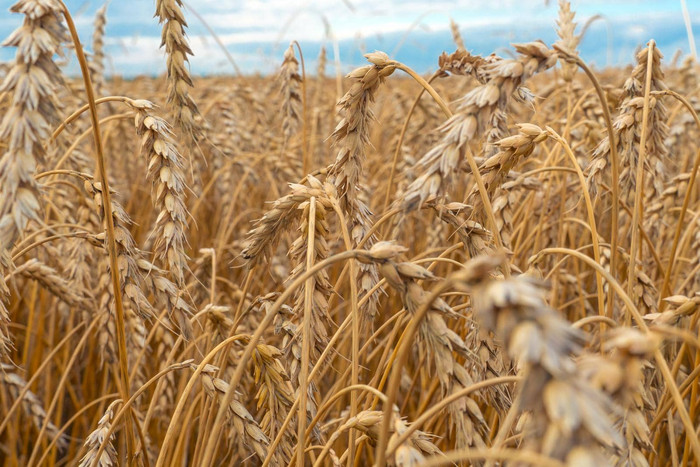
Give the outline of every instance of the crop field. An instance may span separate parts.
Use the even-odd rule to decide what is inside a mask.
[[[317,69],[304,68],[303,48],[294,40],[279,57],[276,75],[192,77],[185,8],[180,0],[156,0],[154,8],[161,25],[166,76],[123,79],[105,73],[104,33],[108,15],[103,7],[94,19],[94,37],[78,37],[70,13],[60,0],[21,0],[9,7],[17,28],[4,43],[16,56],[0,66],[0,458],[6,466],[226,466],[431,466],[446,465],[618,466],[697,465],[700,458],[700,182],[700,99],[697,62],[648,42],[639,46],[631,66],[601,69],[590,66],[576,52],[586,29],[567,1],[560,1],[556,43],[513,43],[506,52],[482,56],[470,53],[453,22],[454,48],[435,58],[435,73],[422,75],[379,50],[366,54],[367,63],[345,75],[330,73],[333,58],[322,49]],[[77,76],[65,73],[67,58],[81,66]]]

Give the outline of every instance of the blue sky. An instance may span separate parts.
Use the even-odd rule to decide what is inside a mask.
[[[314,1],[272,0],[189,0],[188,2],[216,32],[244,73],[274,72],[289,41],[299,40],[305,55],[308,69],[313,72],[320,45],[325,43],[332,61],[334,42],[344,71],[363,63],[362,53],[380,49],[422,73],[435,68],[438,54],[455,49],[448,26],[450,17],[458,23],[468,49],[474,53],[487,54],[495,51],[503,56],[510,43],[541,39],[550,44],[556,40],[557,1],[531,0],[439,0],[431,2],[408,0],[336,0]],[[615,1],[587,0],[572,2],[580,26],[593,15],[602,15],[604,19],[592,23],[580,47],[583,58],[599,67],[631,63],[635,48],[653,38],[669,60],[677,50],[690,53],[679,0],[641,1]],[[106,70],[128,77],[140,74],[157,74],[164,71],[163,51],[159,49],[160,28],[154,15],[154,0],[113,0],[109,6],[105,47],[110,57]],[[222,51],[195,15],[186,10],[189,26],[188,33],[195,56],[191,61],[191,72],[196,75],[233,73],[233,68]],[[75,18],[83,44],[90,45],[95,11],[102,5],[101,1],[65,0]],[[21,16],[3,12],[0,16],[0,36],[5,37],[21,23]],[[700,0],[687,0],[696,40],[700,39]],[[0,60],[9,60],[15,52],[3,48],[0,52]]]

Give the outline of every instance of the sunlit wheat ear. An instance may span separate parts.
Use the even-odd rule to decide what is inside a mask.
[[[146,375],[147,367],[137,359],[141,358],[148,359],[150,351],[147,344],[148,329],[145,327],[144,322],[130,307],[125,307],[125,330],[127,345],[128,367],[136,370],[130,373],[134,376],[130,379],[131,391],[135,391],[139,388],[147,381]]]
[[[319,83],[326,75],[325,71],[327,64],[327,52],[325,46],[321,46],[319,53],[317,67],[317,78],[319,79]],[[319,88],[320,90],[320,85]]]
[[[570,2],[563,0],[559,0],[559,13],[557,21],[557,34],[560,39],[557,44],[571,53],[577,53],[577,49],[582,36],[576,34],[575,31],[577,24],[574,20],[575,16],[575,12],[571,10],[571,6]],[[562,77],[567,84],[572,81],[576,72],[577,68],[576,64],[568,62],[561,62],[562,72]]]
[[[284,54],[284,59],[278,74],[279,86],[279,93],[281,97],[282,125],[282,130],[284,137],[285,147],[291,136],[295,134],[299,127],[301,119],[301,84],[302,78],[299,72],[299,63],[295,56],[293,46],[290,44]]]
[[[108,260],[105,255],[96,262],[97,276],[96,287],[99,292],[97,299],[97,308],[96,313],[98,316],[97,337],[99,361],[100,365],[112,364],[118,361],[117,351],[116,330],[114,318],[114,306],[111,282],[111,278],[108,265]],[[102,247],[103,240],[97,244]]]
[[[399,205],[406,211],[417,210],[428,198],[444,196],[450,184],[452,175],[465,156],[469,142],[478,140],[479,135],[494,126],[490,123],[496,111],[503,111],[515,91],[530,77],[555,65],[558,56],[542,42],[532,42],[525,44],[516,44],[515,48],[521,55],[519,59],[494,61],[486,69],[487,82],[470,91],[461,101],[455,115],[442,125],[439,130],[443,135],[442,139],[418,161],[416,172],[421,174],[406,190],[399,199]]]
[[[201,131],[196,122],[199,111],[195,102],[190,93],[193,84],[188,67],[188,56],[194,55],[185,34],[185,29],[187,25],[182,8],[183,4],[181,0],[156,0],[156,15],[163,26],[162,32],[161,47],[165,47],[167,58],[168,88],[168,102],[171,108],[174,124],[190,142],[195,142],[199,139]]]
[[[12,347],[12,341],[9,333],[7,329],[7,325],[10,321],[9,311],[7,309],[5,303],[10,301],[10,292],[5,282],[4,275],[1,271],[0,274],[0,355],[6,355]],[[8,264],[10,263],[9,258],[6,258]],[[0,252],[0,255],[4,255],[4,252]],[[3,270],[6,268],[3,265]]]
[[[119,399],[110,404],[99,421],[96,429],[89,434],[85,440],[84,446],[88,449],[86,453],[80,460],[79,467],[91,467],[96,460],[99,467],[112,467],[118,465],[117,451],[113,445],[114,433],[106,436],[112,425],[112,420],[116,410],[123,402]],[[107,446],[97,459],[100,447],[104,442]]]
[[[331,136],[334,145],[338,151],[335,162],[329,169],[329,179],[336,185],[342,208],[348,213],[352,213],[356,208],[354,202],[357,198],[357,193],[361,188],[361,181],[363,166],[370,137],[369,133],[371,124],[374,117],[370,107],[380,86],[386,78],[394,72],[395,68],[390,62],[389,57],[382,52],[375,52],[365,56],[372,64],[356,69],[347,76],[353,82],[350,88],[338,103],[340,120]]]
[[[519,133],[496,142],[495,146],[499,149],[497,153],[485,160],[479,168],[488,194],[491,198],[498,187],[502,186],[511,170],[523,159],[531,155],[538,143],[547,140],[547,134],[538,126],[531,124],[518,124]],[[483,212],[483,205],[477,190],[473,190],[469,196],[469,202],[474,206],[474,210],[478,213]]]
[[[594,462],[588,465],[603,465],[612,452],[624,446],[624,440],[613,424],[609,415],[618,409],[605,394],[584,382],[572,357],[583,354],[583,334],[572,327],[544,302],[542,286],[537,281],[524,275],[504,280],[497,280],[486,274],[474,275],[464,279],[472,293],[474,311],[484,330],[494,330],[497,337],[503,341],[510,357],[514,360],[523,379],[518,388],[517,405],[511,410],[530,411],[523,428],[523,447],[568,463]],[[476,258],[475,264],[488,264],[486,259]]]
[[[637,63],[631,75],[625,82],[623,88],[625,96],[620,106],[619,114],[614,122],[618,152],[620,156],[621,167],[620,182],[624,192],[630,200],[634,198],[633,194],[636,189],[636,174],[641,140],[644,87],[649,53],[647,47],[637,54]],[[646,160],[644,166],[646,173],[645,195],[649,201],[659,199],[664,188],[668,163],[668,151],[665,145],[669,130],[666,121],[666,108],[662,101],[653,97],[650,100],[650,111],[647,125],[649,132],[646,141]],[[595,150],[588,172],[588,182],[590,190],[594,193],[598,193],[598,186],[604,181],[603,174],[610,157],[610,143],[606,136]],[[662,56],[657,47],[652,52],[652,64],[651,91],[663,90],[667,88],[663,80],[664,76],[660,63]],[[646,227],[654,228],[653,224]]]
[[[283,355],[281,351],[272,345],[257,344],[253,357],[253,361],[255,368],[255,381],[258,386],[258,391],[256,395],[258,409],[264,412],[260,425],[263,431],[269,439],[273,439],[277,436],[288,413],[294,401],[294,395],[289,378],[280,361]],[[286,430],[283,438],[274,455],[276,460],[280,465],[289,463],[292,458],[294,443],[294,430]]]
[[[698,83],[697,68],[697,58],[695,58],[691,55],[687,55],[683,60],[679,70],[678,70],[681,76],[682,89],[684,94],[687,94],[695,89]]]
[[[91,302],[90,292],[84,289],[78,284],[72,283],[63,278],[58,271],[35,258],[32,258],[16,268],[13,274],[19,274],[33,279],[41,284],[54,295],[69,305],[80,309],[89,312],[93,309]]]
[[[291,339],[285,339],[284,351],[292,361],[290,375],[293,387],[298,391],[305,386],[302,369],[296,363],[297,357],[296,350],[301,348],[304,337],[302,332],[305,309],[311,309],[311,324],[309,330],[309,371],[315,366],[329,342],[329,334],[335,326],[329,312],[328,301],[333,291],[327,270],[322,270],[313,277],[313,291],[310,295],[312,303],[307,303],[306,291],[300,287],[295,294],[291,320],[297,328]],[[312,256],[314,264],[322,261],[329,256],[328,240],[330,235],[330,227],[326,216],[332,208],[332,203],[336,202],[335,193],[327,186],[330,192],[325,198],[320,199],[312,198],[315,205],[314,232],[313,230],[314,242]],[[309,230],[309,219],[312,199],[301,203],[298,208],[302,213],[298,236],[291,246],[289,253],[290,261],[293,267],[287,283],[291,283],[297,278],[304,274],[307,269],[307,262]],[[309,396],[306,407],[310,420],[316,413],[316,385],[312,381],[308,389]],[[323,183],[312,177],[307,177],[312,189],[325,191]]]
[[[171,273],[179,288],[184,286],[188,258],[185,249],[187,245],[188,213],[185,204],[185,189],[184,162],[173,141],[170,127],[167,122],[153,113],[154,105],[147,101],[139,100],[131,103],[137,112],[135,121],[137,133],[141,136],[141,152],[148,162],[148,178],[152,186],[152,196],[154,205],[159,212],[153,234],[155,238],[155,256]]]
[[[644,316],[644,320],[653,325],[666,325],[677,326],[682,324],[682,320],[692,315],[697,312],[700,305],[700,295],[696,295],[692,297],[688,297],[681,295],[675,295],[664,299],[665,302],[670,305],[670,308],[662,312],[650,313]]]
[[[327,54],[325,46],[321,46],[317,60],[316,79],[316,88],[314,92],[313,105],[314,110],[319,105],[321,97],[323,93],[323,83],[325,82],[326,74],[327,58]]]
[[[511,237],[513,230],[513,215],[523,198],[527,192],[534,192],[541,189],[542,183],[536,178],[522,177],[518,177],[514,180],[509,180],[504,183],[496,190],[492,206],[494,210],[497,226],[504,244],[508,248],[511,244]]]
[[[334,146],[338,151],[335,162],[329,167],[328,180],[336,186],[341,207],[347,216],[348,228],[355,247],[367,235],[372,225],[370,209],[358,198],[358,194],[363,188],[362,176],[363,172],[363,165],[370,140],[370,127],[374,117],[370,106],[382,82],[395,71],[395,66],[391,64],[388,56],[381,51],[364,55],[372,64],[355,70],[348,75],[353,84],[338,103],[340,120],[331,136]],[[361,296],[366,295],[378,281],[378,274],[373,264],[362,264],[357,279],[358,287]],[[362,319],[365,326],[374,321],[379,293],[374,293],[362,308]],[[368,248],[377,240],[373,234],[364,246]]]
[[[644,186],[645,201],[647,205],[657,199],[661,198],[665,190],[667,181],[679,162],[677,157],[671,158],[666,143],[669,133],[668,122],[668,111],[661,97],[651,99],[648,126],[648,133],[646,141],[646,158],[644,167],[647,171]],[[654,46],[651,59],[651,92],[667,90],[664,73],[661,66],[662,55],[658,48]],[[645,74],[649,58],[648,49],[644,49],[637,58],[638,64],[634,71],[643,69]],[[645,228],[656,237],[660,230],[658,225],[649,218],[645,220]]]
[[[176,342],[176,335],[170,330],[176,328],[167,316],[161,318],[162,325],[156,329],[155,340],[153,344],[153,353],[152,358],[159,363],[159,367],[166,361]],[[171,372],[163,377],[165,381],[157,398],[157,405],[154,411],[155,416],[165,421],[169,416],[169,408],[175,403],[177,388],[176,383],[177,379],[175,373]]]
[[[308,201],[311,197],[315,197],[322,202],[329,199],[329,193],[335,193],[335,187],[328,183],[308,187],[298,184],[290,184],[289,194],[274,201],[271,208],[256,223],[256,227],[248,232],[246,245],[242,253],[243,258],[250,262],[263,258],[268,260],[271,258],[280,236],[301,213],[298,208],[301,203]],[[329,202],[328,209],[332,208]]]
[[[104,71],[104,63],[105,59],[104,48],[104,43],[106,20],[106,16],[108,3],[105,3],[102,7],[97,10],[94,21],[94,28],[92,44],[92,54],[89,66],[93,87],[97,96],[102,96],[105,82]]]
[[[38,431],[46,423],[44,434],[49,440],[54,440],[59,449],[64,449],[68,446],[69,442],[65,434],[59,435],[59,428],[54,425],[51,421],[47,421],[47,414],[40,400],[35,393],[28,389],[22,397],[22,407],[27,417],[29,417]],[[25,388],[27,384],[26,380],[16,373],[17,368],[10,364],[0,363],[0,380],[15,400]]]
[[[0,141],[7,142],[0,153],[0,318],[0,354],[6,354],[11,342],[4,329],[9,318],[4,302],[9,298],[9,292],[2,278],[11,266],[11,260],[8,252],[31,220],[38,220],[42,204],[40,186],[33,177],[37,166],[43,162],[45,154],[44,144],[50,135],[51,127],[57,118],[57,104],[55,96],[62,81],[62,73],[53,60],[66,38],[65,29],[61,21],[61,3],[51,0],[22,0],[11,6],[10,11],[26,15],[23,24],[6,39],[3,45],[17,48],[15,58],[0,87],[0,95],[6,93],[11,97],[0,124]]]
[[[468,365],[472,367],[478,357],[469,350],[460,336],[448,327],[443,316],[453,316],[454,312],[443,299],[439,298],[428,305],[430,309],[419,329],[419,338],[416,345],[426,357],[426,362],[430,371],[440,381],[444,396],[448,396],[475,383],[465,367],[454,358],[453,351],[472,362]],[[422,288],[418,281],[437,280],[436,276],[422,267],[412,263],[394,261],[396,257],[405,250],[392,243],[378,242],[369,251],[373,261],[379,264],[379,270],[391,287],[399,292],[405,309],[411,314],[426,304],[430,294]],[[455,435],[457,447],[485,446],[485,437],[488,427],[479,407],[474,399],[468,396],[449,405],[447,411],[449,416],[450,428]]]
[[[240,401],[237,396],[230,402],[227,412],[227,422],[229,429],[227,436],[232,443],[237,439],[239,439],[256,454],[261,461],[265,459],[269,442],[267,437],[260,428],[257,422]],[[201,383],[208,395],[216,400],[220,403],[223,399],[230,385],[223,380],[216,377],[219,369],[212,365],[206,365],[200,376]],[[191,365],[195,369],[196,365]]]
[[[688,173],[681,173],[668,180],[662,193],[660,199],[649,199],[649,203],[644,207],[646,215],[647,232],[654,232],[657,236],[659,242],[672,241],[673,230],[673,226],[677,218],[677,213],[674,208],[682,204],[687,191],[691,175]],[[666,146],[670,146],[667,141]]]
[[[443,51],[438,60],[440,70],[454,75],[471,76],[475,77],[482,85],[486,82],[488,78],[485,67],[492,60],[485,59],[479,55],[473,55],[469,52],[463,49],[459,49],[450,55]]]
[[[434,437],[420,430],[415,430],[406,441],[396,448],[393,459],[389,459],[391,465],[399,467],[417,466],[428,457],[442,454],[441,450],[430,440]],[[327,444],[329,445],[349,429],[355,429],[366,435],[374,446],[379,441],[379,428],[382,424],[384,413],[380,411],[365,410],[350,418],[333,432]],[[397,435],[403,434],[410,425],[400,415],[398,409],[395,405],[392,414],[392,421],[390,425],[391,441],[395,440]]]
[[[125,300],[125,304],[145,319],[150,319],[156,315],[142,288],[142,278],[137,261],[140,254],[137,249],[133,238],[128,228],[132,221],[121,205],[115,199],[112,203],[112,213],[117,251],[121,292]],[[84,184],[85,189],[92,198],[96,209],[103,217],[103,199],[101,183],[90,180],[86,180]],[[103,233],[100,238],[106,242],[106,237]],[[105,243],[105,250],[108,248]]]
[[[190,341],[193,337],[193,330],[190,320],[192,316],[192,308],[185,299],[185,291],[181,288],[177,287],[173,282],[168,279],[166,271],[162,270],[140,256],[137,260],[138,267],[142,273],[143,279],[147,289],[151,290],[158,305],[168,310],[169,316],[176,325],[184,339]]]

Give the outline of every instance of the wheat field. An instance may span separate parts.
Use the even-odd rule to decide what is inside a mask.
[[[288,45],[275,76],[191,77],[185,8],[180,0],[155,1],[168,74],[155,78],[122,79],[105,76],[104,32],[108,16],[105,5],[94,19],[94,37],[78,38],[70,13],[60,0],[20,0],[10,7],[18,27],[4,42],[16,56],[0,69],[0,457],[6,466],[118,465],[421,466],[455,465],[614,466],[697,465],[700,458],[700,292],[700,138],[698,62],[641,43],[632,66],[598,70],[587,65],[576,52],[585,31],[568,2],[559,2],[558,41],[512,44],[510,56],[469,54],[454,22],[454,48],[435,58],[435,74],[422,76],[379,50],[366,55],[367,63],[344,76],[327,76],[323,49],[317,70],[305,69],[299,42]],[[66,56],[80,63],[81,76],[65,75]]]

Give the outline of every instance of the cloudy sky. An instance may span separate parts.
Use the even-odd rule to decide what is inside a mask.
[[[363,52],[381,50],[421,72],[435,69],[438,54],[455,49],[448,26],[451,17],[458,23],[468,49],[474,53],[488,54],[494,51],[505,56],[510,43],[540,39],[550,44],[555,41],[556,0],[439,0],[431,2],[407,0],[185,0],[186,5],[194,9],[185,11],[189,24],[188,32],[195,55],[191,60],[192,74],[230,74],[235,70],[194,11],[214,30],[243,73],[267,73],[275,70],[280,62],[285,47],[292,40],[299,40],[305,55],[308,69],[313,71],[320,46],[325,44],[332,59],[334,48],[345,71],[361,63]],[[595,15],[603,16],[591,24],[580,48],[584,58],[599,67],[629,63],[636,48],[653,37],[669,61],[677,50],[689,53],[688,39],[679,0],[631,1],[573,0],[579,26]],[[109,6],[106,34],[106,48],[110,57],[106,70],[128,77],[140,74],[156,74],[164,71],[163,51],[159,50],[160,28],[154,16],[154,0],[113,0]],[[91,44],[92,26],[95,11],[102,5],[101,1],[65,0],[76,20],[82,41],[87,45]],[[0,16],[0,36],[5,37],[22,22],[20,16],[3,12]],[[700,0],[687,0],[696,36],[700,40]],[[0,50],[0,60],[9,60],[13,53],[11,49]]]

